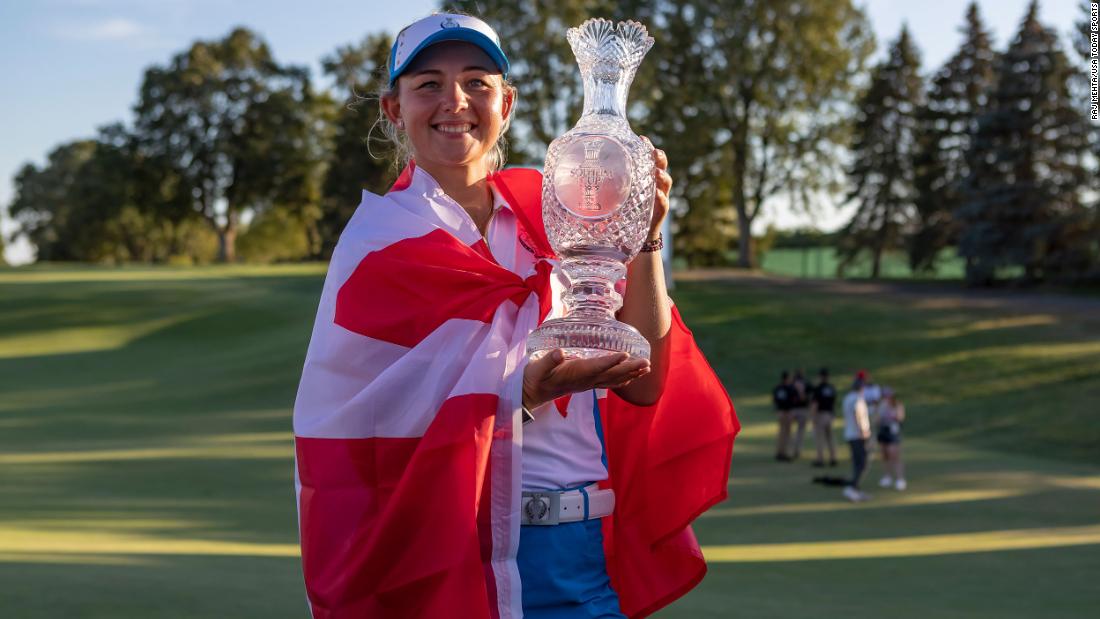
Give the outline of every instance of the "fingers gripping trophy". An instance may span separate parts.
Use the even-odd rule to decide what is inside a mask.
[[[642,24],[632,21],[614,23],[605,19],[591,19],[567,31],[567,38],[579,65],[584,87],[583,114],[574,127],[551,143],[545,160],[542,206],[547,235],[570,285],[563,294],[565,316],[546,321],[528,337],[528,354],[535,358],[560,347],[567,356],[586,358],[621,352],[649,359],[650,343],[634,328],[614,318],[623,301],[614,285],[626,275],[626,264],[639,252],[648,230],[655,195],[654,164],[650,147],[632,131],[626,117],[626,96],[642,59],[655,42]]]

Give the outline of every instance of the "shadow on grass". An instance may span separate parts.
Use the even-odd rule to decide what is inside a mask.
[[[5,377],[4,399],[0,402],[0,465],[6,473],[0,491],[0,524],[114,522],[123,529],[138,521],[176,523],[150,532],[167,539],[226,539],[288,544],[296,541],[291,408],[321,286],[319,275],[294,277],[258,277],[245,280],[190,280],[152,283],[26,284],[21,290],[39,289],[25,297],[0,301],[0,321],[18,325],[27,307],[40,307],[60,322],[27,320],[23,331],[47,334],[75,323],[109,326],[166,318],[165,324],[112,348],[73,353],[11,356],[0,360],[0,375]]]
[[[120,557],[88,558],[82,563],[5,562],[0,556],[0,608],[17,613],[6,615],[23,619],[53,619],[59,617],[78,617],[82,619],[132,619],[155,617],[162,619],[189,619],[212,617],[272,619],[309,617],[297,558],[272,558],[193,556],[138,556],[121,558],[130,564],[111,564]]]
[[[1098,336],[1060,322],[1005,320],[994,310],[918,308],[820,295],[810,297],[692,283],[675,293],[686,318],[729,388],[746,425],[735,449],[730,499],[697,522],[696,531],[705,548],[750,547],[763,558],[780,548],[896,540],[892,556],[749,563],[714,561],[702,587],[660,617],[903,616],[1056,616],[1065,609],[1081,610],[1086,576],[1099,570],[1097,545],[965,553],[966,541],[1001,532],[1092,527],[1100,510],[1100,469],[979,449],[1004,440],[1015,452],[1088,449],[1091,398],[1100,383],[1080,370],[1096,364],[1096,352],[1050,356],[1075,344],[1090,347]],[[297,617],[305,614],[298,560],[261,554],[293,551],[296,539],[290,412],[321,286],[317,275],[75,281],[0,286],[0,345],[18,335],[31,343],[65,329],[118,328],[118,341],[82,352],[14,353],[0,360],[5,386],[0,408],[0,607],[20,617]],[[771,461],[772,421],[766,394],[781,367],[814,367],[830,364],[838,377],[867,366],[900,388],[912,407],[905,446],[910,462],[910,493],[877,492],[873,502],[857,506],[842,502],[838,490],[810,484],[815,468]],[[933,538],[947,549],[939,556],[903,556]],[[1050,584],[1030,605],[1014,603],[1019,591]],[[874,462],[867,483],[872,487],[881,469]],[[1058,417],[1050,417],[1052,392],[1057,394]],[[155,327],[135,333],[128,326],[155,323]],[[986,321],[981,328],[965,328],[969,321]],[[926,439],[949,435],[953,444]]]

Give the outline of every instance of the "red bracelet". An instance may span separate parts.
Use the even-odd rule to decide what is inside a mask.
[[[653,240],[645,242],[641,247],[639,251],[642,252],[652,252],[660,250],[664,248],[663,239],[663,233],[659,233],[658,237]]]

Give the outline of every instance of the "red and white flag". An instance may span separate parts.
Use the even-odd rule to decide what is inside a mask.
[[[427,174],[411,165],[385,197],[367,193],[341,236],[327,275],[295,405],[296,475],[303,566],[310,607],[315,618],[457,616],[478,618],[521,617],[521,584],[515,560],[519,537],[521,446],[520,397],[527,336],[551,310],[550,275],[556,265],[541,223],[541,177],[537,171],[513,169],[491,176],[494,187],[516,212],[521,239],[539,258],[524,278],[497,264],[477,229]],[[611,488],[616,490],[616,511],[603,521],[608,570],[626,615],[648,615],[690,590],[702,577],[706,567],[689,525],[702,511],[725,498],[733,439],[739,426],[728,396],[673,309],[672,366],[665,393],[654,407],[635,407],[610,394],[601,403]]]

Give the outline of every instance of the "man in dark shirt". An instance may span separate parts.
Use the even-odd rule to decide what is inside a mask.
[[[829,381],[829,373],[827,368],[822,368],[819,375],[819,383],[812,389],[811,405],[814,421],[814,435],[817,457],[812,464],[815,468],[824,466],[824,452],[827,447],[829,457],[829,466],[836,466],[835,446],[832,434],[832,426],[835,415],[834,410],[837,393],[835,388]]]
[[[791,382],[792,401],[791,410],[793,433],[793,438],[789,455],[792,460],[798,460],[804,439],[806,426],[810,416],[810,403],[812,387],[805,377],[802,369],[797,369]]]
[[[791,410],[794,403],[794,395],[789,372],[785,370],[781,372],[781,382],[774,388],[772,393],[774,406],[776,410],[779,428],[775,458],[778,461],[792,461],[788,454],[788,445],[790,438],[792,415]]]

